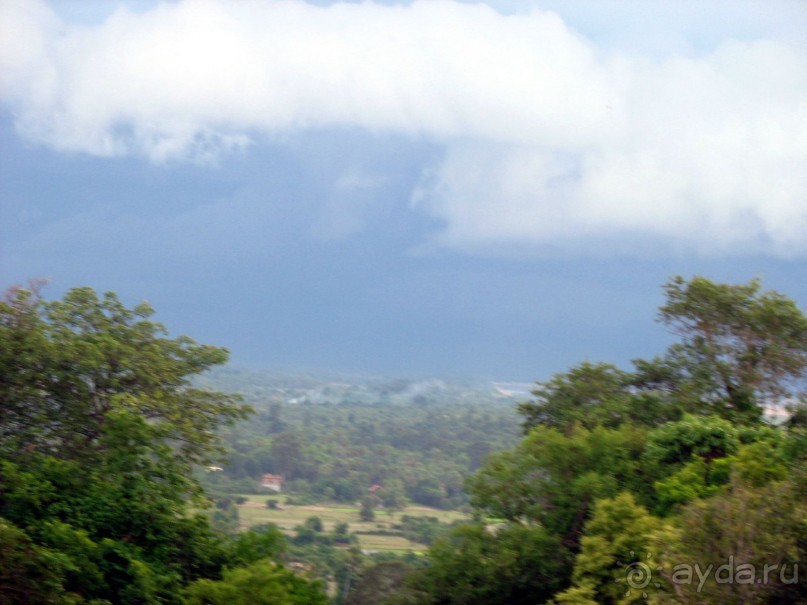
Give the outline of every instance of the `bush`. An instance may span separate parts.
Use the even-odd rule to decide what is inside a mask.
[[[370,499],[366,499],[362,501],[361,508],[359,514],[360,520],[366,522],[373,521],[375,518],[375,514],[372,501]]]

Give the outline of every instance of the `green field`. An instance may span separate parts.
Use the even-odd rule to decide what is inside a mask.
[[[376,519],[367,523],[359,519],[359,507],[341,504],[293,505],[285,504],[286,498],[282,495],[245,495],[246,501],[238,506],[241,524],[244,529],[260,524],[275,523],[284,533],[292,534],[295,527],[303,524],[306,519],[316,516],[322,520],[325,530],[331,532],[338,523],[347,523],[351,533],[357,533],[361,549],[377,551],[422,551],[427,548],[423,545],[399,536],[373,535],[367,532],[382,531],[394,531],[394,525],[400,522],[402,515],[436,517],[439,521],[447,523],[468,518],[463,512],[442,510],[421,506],[411,506],[391,514],[381,510],[376,512]],[[269,509],[266,505],[266,500],[278,500],[279,509]]]

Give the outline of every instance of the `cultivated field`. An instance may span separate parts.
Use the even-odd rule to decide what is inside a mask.
[[[350,533],[358,533],[359,544],[363,550],[379,551],[424,551],[427,547],[399,536],[373,535],[364,532],[394,531],[393,525],[399,523],[403,515],[436,517],[442,522],[447,523],[468,518],[465,514],[458,511],[447,511],[421,506],[412,506],[389,514],[383,510],[376,511],[376,519],[367,523],[359,519],[359,507],[340,504],[296,505],[287,505],[285,495],[265,495],[243,494],[247,501],[238,506],[242,528],[246,528],[265,523],[274,523],[285,533],[292,535],[295,527],[304,523],[306,519],[316,515],[322,520],[325,531],[332,531],[338,523],[348,523]],[[279,509],[271,509],[266,506],[267,500],[277,500]]]

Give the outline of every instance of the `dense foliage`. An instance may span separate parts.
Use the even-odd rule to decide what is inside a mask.
[[[375,501],[386,508],[396,509],[409,502],[442,508],[457,508],[465,503],[464,480],[479,468],[490,453],[511,447],[518,441],[518,415],[514,412],[511,400],[493,397],[491,387],[447,384],[443,381],[374,381],[342,378],[339,382],[301,377],[295,382],[260,373],[230,370],[205,376],[205,383],[220,387],[236,387],[257,412],[251,419],[222,432],[229,456],[222,472],[207,474],[201,479],[212,492],[254,493],[262,473],[282,474],[286,480],[284,490],[293,493],[298,500],[356,502],[367,497],[369,487],[379,486]]]
[[[658,318],[681,338],[653,360],[636,360],[630,370],[588,361],[535,386],[533,400],[518,405],[524,434],[519,443],[517,414],[489,394],[475,401],[469,390],[418,386],[406,381],[356,385],[289,379],[239,388],[258,412],[249,422],[238,422],[249,412],[238,399],[208,388],[211,384],[246,383],[234,373],[193,377],[226,360],[226,351],[167,335],[145,304],[128,310],[112,293],[99,298],[91,289],[73,289],[61,301],[42,301],[36,288],[11,290],[0,304],[0,591],[4,603],[104,604],[109,603],[284,603],[325,605],[329,598],[311,572],[330,582],[331,603],[405,605],[756,603],[781,604],[806,602],[807,516],[807,318],[794,302],[753,282],[738,286],[672,278]],[[274,525],[238,533],[237,493],[254,490],[261,473],[283,474],[295,499],[361,501],[361,514],[371,518],[381,506],[393,510],[410,501],[446,507],[468,506],[473,520],[452,528],[433,519],[404,517],[394,531],[430,547],[426,557],[366,556],[345,523],[326,531],[320,518],[312,516],[285,538]],[[215,491],[215,509],[205,514],[199,479]],[[223,471],[199,470],[223,450],[230,455]]]
[[[682,337],[663,355],[650,361],[636,360],[634,370],[626,371],[609,364],[585,363],[536,386],[534,400],[520,405],[526,437],[515,449],[494,455],[468,483],[472,504],[481,522],[461,527],[431,548],[429,567],[411,573],[403,588],[383,602],[390,604],[449,605],[536,603],[575,605],[646,603],[807,603],[804,569],[807,539],[807,433],[803,423],[807,369],[807,318],[794,303],[776,292],[762,292],[757,281],[738,286],[717,284],[703,278],[673,278],[665,287],[667,298],[659,319]],[[790,420],[782,425],[764,420],[764,407],[780,408],[790,406]]]
[[[193,387],[190,377],[226,360],[226,350],[197,343],[185,337],[169,338],[161,325],[150,320],[151,310],[145,303],[129,310],[111,293],[99,298],[89,287],[70,290],[61,301],[48,302],[40,298],[35,284],[32,289],[11,289],[0,303],[0,550],[0,596],[5,604],[131,604],[235,602],[230,595],[254,584],[257,596],[249,603],[325,603],[321,587],[285,569],[277,562],[276,535],[268,533],[253,538],[250,549],[247,538],[227,539],[214,533],[205,515],[191,513],[190,504],[202,505],[199,487],[191,474],[192,465],[209,460],[220,448],[216,432],[220,426],[244,417],[248,410],[231,396]]]

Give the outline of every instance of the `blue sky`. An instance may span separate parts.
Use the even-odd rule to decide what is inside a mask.
[[[619,362],[660,352],[670,338],[654,320],[664,281],[676,273],[739,283],[757,277],[803,304],[807,299],[807,41],[807,6],[802,2],[463,2],[439,1],[364,3],[212,0],[105,2],[0,1],[0,282],[6,285],[49,276],[52,297],[77,284],[118,292],[129,304],[149,299],[171,331],[230,348],[234,362],[278,367],[408,375],[482,376],[512,380],[542,379],[584,359]]]

